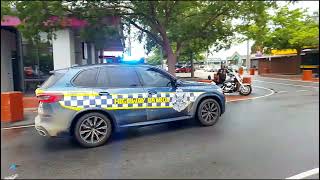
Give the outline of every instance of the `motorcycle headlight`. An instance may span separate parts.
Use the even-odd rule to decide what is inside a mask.
[[[221,93],[223,93],[223,92],[222,88],[218,87],[220,88],[217,88],[217,91]]]

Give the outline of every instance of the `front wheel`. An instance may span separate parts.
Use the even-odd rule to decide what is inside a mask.
[[[240,90],[239,91],[240,95],[247,96],[251,94],[252,90],[252,89],[251,85],[242,85],[244,86],[240,86]]]
[[[215,124],[219,119],[221,111],[220,105],[219,104],[216,100],[212,99],[205,99],[205,100],[201,102],[198,108],[197,113],[197,117],[202,126],[211,126]]]

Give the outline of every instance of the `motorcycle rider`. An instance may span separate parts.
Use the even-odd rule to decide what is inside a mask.
[[[226,67],[227,66],[223,65],[222,64],[221,69],[218,70],[217,75],[218,79],[217,84],[223,84],[225,82],[226,78],[228,72]]]

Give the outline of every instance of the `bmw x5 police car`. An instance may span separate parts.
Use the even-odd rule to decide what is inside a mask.
[[[52,76],[36,90],[36,94],[39,101],[38,114],[35,120],[35,127],[39,134],[43,136],[58,136],[69,135],[73,136],[78,143],[85,147],[94,147],[104,144],[108,139],[112,132],[120,128],[149,125],[173,121],[189,119],[197,119],[201,125],[210,126],[216,123],[225,110],[225,97],[220,88],[214,84],[210,84],[193,82],[182,81],[177,79],[165,71],[159,68],[147,65],[102,64],[99,65],[94,65],[73,67],[54,71]]]

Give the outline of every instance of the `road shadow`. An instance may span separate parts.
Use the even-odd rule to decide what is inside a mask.
[[[175,131],[181,131],[186,129],[195,128],[201,128],[198,122],[193,119],[184,120],[153,125],[138,127],[124,128],[112,133],[110,138],[107,143],[101,146],[111,145],[114,143],[139,138],[143,138],[149,136],[156,136],[160,134],[169,133]],[[58,137],[56,138],[48,138],[44,144],[44,148],[50,152],[65,151],[72,150],[81,151],[89,148],[84,148],[79,145],[72,137]]]

